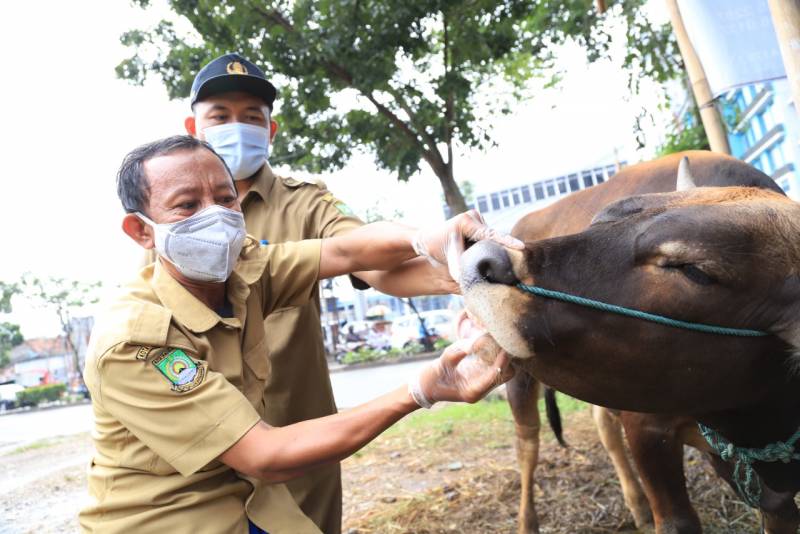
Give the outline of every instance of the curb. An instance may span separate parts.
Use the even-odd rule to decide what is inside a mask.
[[[342,364],[336,363],[329,365],[329,373],[331,374],[377,367],[407,363],[423,360],[428,360],[438,358],[443,351],[433,351],[404,357],[352,364]]]
[[[0,417],[8,415],[14,415],[18,414],[39,412],[82,405],[91,404],[91,399],[85,399],[78,402],[59,404],[55,404],[42,407],[28,408],[18,408],[10,410],[0,411]]]

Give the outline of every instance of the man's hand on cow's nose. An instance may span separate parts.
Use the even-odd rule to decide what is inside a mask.
[[[412,395],[420,406],[428,407],[438,401],[449,401],[474,403],[486,396],[491,390],[508,381],[514,376],[514,370],[510,365],[510,359],[504,351],[500,351],[492,364],[488,365],[477,357],[468,355],[472,350],[475,338],[454,343],[446,349],[437,361],[426,367],[420,372],[417,382],[410,388]],[[421,394],[421,398],[416,398]]]
[[[509,248],[524,249],[524,244],[517,239],[505,234],[500,233],[488,227],[479,212],[475,210],[470,210],[448,220],[442,226],[428,231],[420,230],[416,236],[413,245],[416,252],[421,256],[427,257],[434,265],[441,264],[447,265],[451,276],[454,280],[460,280],[460,264],[459,259],[465,248],[467,241],[476,242],[487,238]]]

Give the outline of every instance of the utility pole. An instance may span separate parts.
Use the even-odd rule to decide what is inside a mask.
[[[677,0],[665,0],[670,16],[672,25],[686,69],[704,129],[709,140],[710,147],[712,151],[726,154],[730,154],[730,149],[728,141],[726,127],[718,110],[714,104],[710,86],[699,58],[687,34],[680,11]],[[776,0],[777,4],[788,0]],[[790,0],[795,4],[795,0]]]
[[[769,6],[785,69],[792,92],[792,96],[796,111],[800,114],[800,0],[769,0]]]

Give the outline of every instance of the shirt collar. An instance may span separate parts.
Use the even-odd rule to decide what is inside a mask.
[[[196,333],[206,332],[220,323],[236,328],[241,328],[245,319],[245,302],[250,293],[250,286],[260,278],[266,265],[266,255],[260,252],[258,242],[248,236],[238,262],[226,285],[226,295],[234,311],[234,318],[223,318],[187,290],[164,268],[158,258],[155,263],[151,284],[154,291],[163,305],[171,311],[175,320]]]
[[[250,188],[245,195],[244,200],[245,202],[250,197],[254,195],[260,196],[262,201],[266,201],[275,183],[276,178],[268,162],[265,163],[257,174]]]

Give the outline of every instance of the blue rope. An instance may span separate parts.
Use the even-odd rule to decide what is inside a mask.
[[[765,336],[769,333],[756,330],[731,328],[692,322],[687,322],[616,305],[606,303],[557,291],[520,283],[516,286],[522,290],[535,295],[558,300],[612,313],[644,320],[673,327],[721,335],[752,337]]]
[[[771,462],[781,461],[787,463],[793,460],[800,460],[800,453],[795,452],[795,446],[800,438],[800,428],[787,441],[771,443],[761,448],[748,448],[736,446],[714,430],[698,422],[699,429],[706,440],[725,462],[735,461],[733,476],[738,491],[745,503],[754,508],[759,506],[761,494],[761,486],[753,467],[754,461]]]

